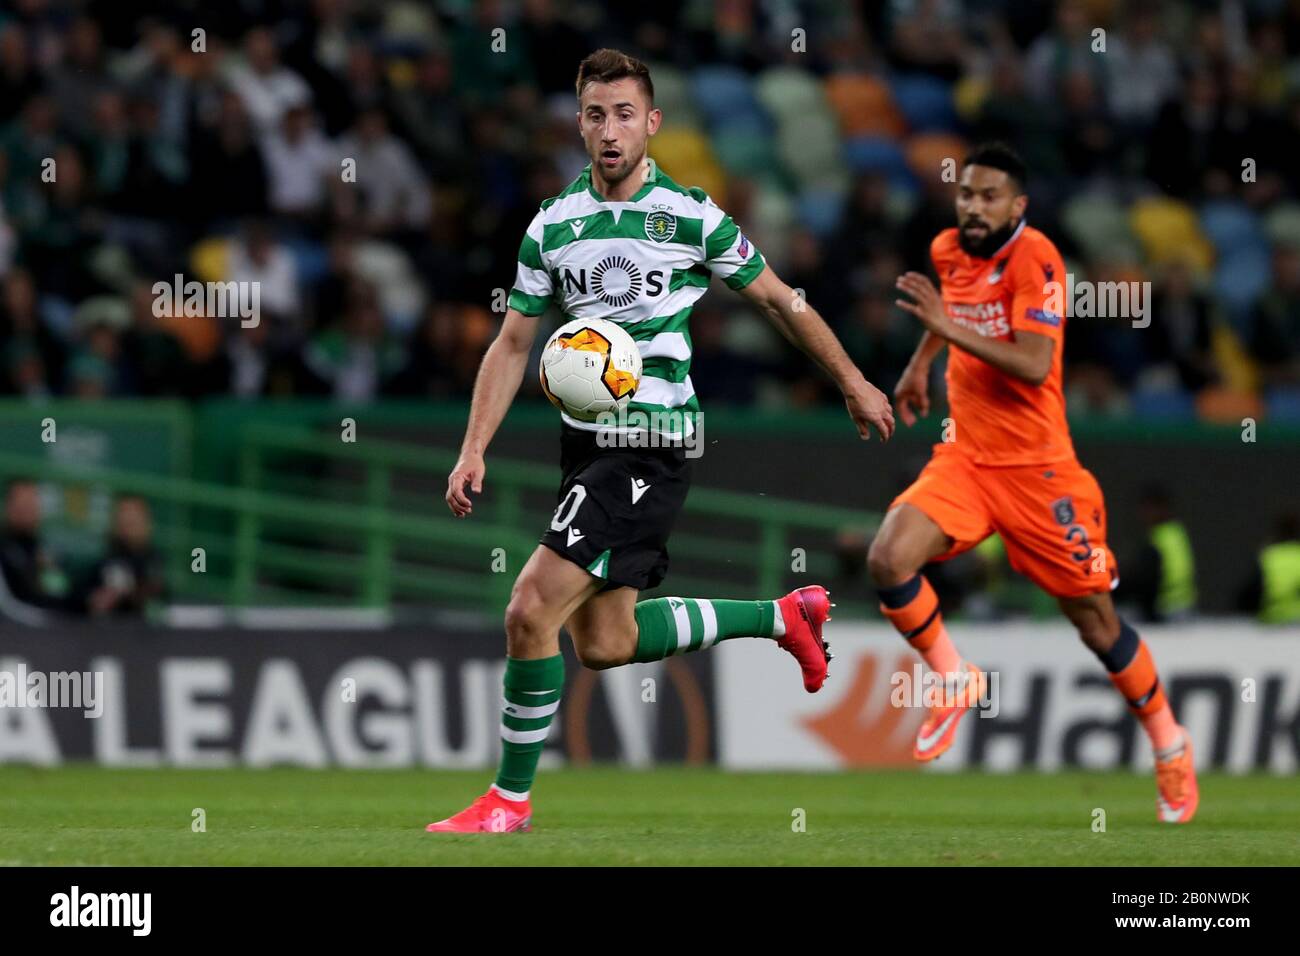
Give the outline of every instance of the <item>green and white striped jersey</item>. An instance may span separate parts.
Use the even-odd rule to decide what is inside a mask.
[[[688,322],[691,311],[716,273],[731,289],[743,289],[764,270],[764,259],[733,222],[700,188],[684,189],[656,167],[644,186],[628,201],[606,201],[593,189],[590,164],[561,194],[542,203],[521,244],[516,279],[508,305],[525,315],[541,315],[553,301],[565,318],[604,318],[623,326],[637,343],[643,360],[643,375],[628,412],[675,413],[660,418],[657,430],[670,439],[691,435],[699,406],[690,377],[691,341]],[[578,421],[563,413],[564,422],[578,429],[597,430],[601,425]]]

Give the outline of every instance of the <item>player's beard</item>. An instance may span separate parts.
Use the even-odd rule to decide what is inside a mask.
[[[958,228],[959,247],[969,255],[979,258],[990,258],[1008,241],[1019,224],[1019,220],[1011,219],[1000,228],[987,232],[982,239],[973,240],[968,237],[964,229]]]
[[[634,174],[639,174],[645,163],[645,150],[635,160],[629,160],[626,153],[622,155],[623,162],[611,170],[604,167],[601,161],[601,152],[598,151],[592,159],[592,168],[598,171],[600,178],[609,186],[616,186]]]

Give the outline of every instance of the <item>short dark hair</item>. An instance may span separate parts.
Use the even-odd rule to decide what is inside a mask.
[[[624,78],[630,77],[636,80],[645,93],[652,106],[654,101],[654,90],[648,67],[641,61],[618,50],[609,48],[602,48],[589,55],[580,64],[575,85],[579,100],[586,85],[591,82],[609,83]]]
[[[1017,152],[1006,143],[995,141],[979,144],[964,160],[963,167],[978,165],[1000,170],[1006,173],[1009,179],[1013,181],[1016,189],[1020,193],[1024,193],[1027,180],[1027,167]]]

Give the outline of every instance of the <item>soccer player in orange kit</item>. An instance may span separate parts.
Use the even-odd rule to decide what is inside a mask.
[[[1064,264],[1055,246],[1043,233],[1026,225],[1025,165],[1011,149],[988,143],[965,158],[956,203],[958,227],[942,231],[930,245],[940,291],[923,275],[910,271],[896,281],[907,297],[896,304],[917,317],[926,330],[894,393],[905,425],[928,413],[928,375],[931,363],[945,344],[951,345],[946,377],[953,426],[915,482],[894,500],[869,552],[869,568],[886,616],[933,670],[947,676],[944,703],[931,708],[913,747],[916,760],[931,761],[951,746],[960,717],[984,695],[986,676],[977,666],[963,661],[946,632],[934,590],[919,571],[927,562],[952,558],[996,532],[1002,536],[1011,565],[1054,597],[1084,643],[1096,654],[1152,741],[1156,757],[1158,819],[1167,822],[1188,823],[1197,810],[1198,796],[1190,737],[1175,719],[1145,642],[1116,612],[1109,593],[1119,580],[1114,558],[1106,544],[1105,504],[1097,481],[1076,459],[1068,428],[1061,382],[1065,318],[1058,287],[1066,282]]]

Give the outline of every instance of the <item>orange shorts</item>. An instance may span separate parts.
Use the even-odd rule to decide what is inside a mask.
[[[1074,597],[1111,590],[1118,584],[1118,571],[1113,554],[1106,544],[1106,512],[1102,492],[1095,478],[1074,459],[1044,465],[999,467],[977,465],[951,443],[935,444],[933,456],[916,480],[891,503],[891,508],[905,502],[921,510],[953,540],[953,546],[936,560],[946,560],[971,548],[996,531],[1002,538],[1012,568],[1055,597]]]

